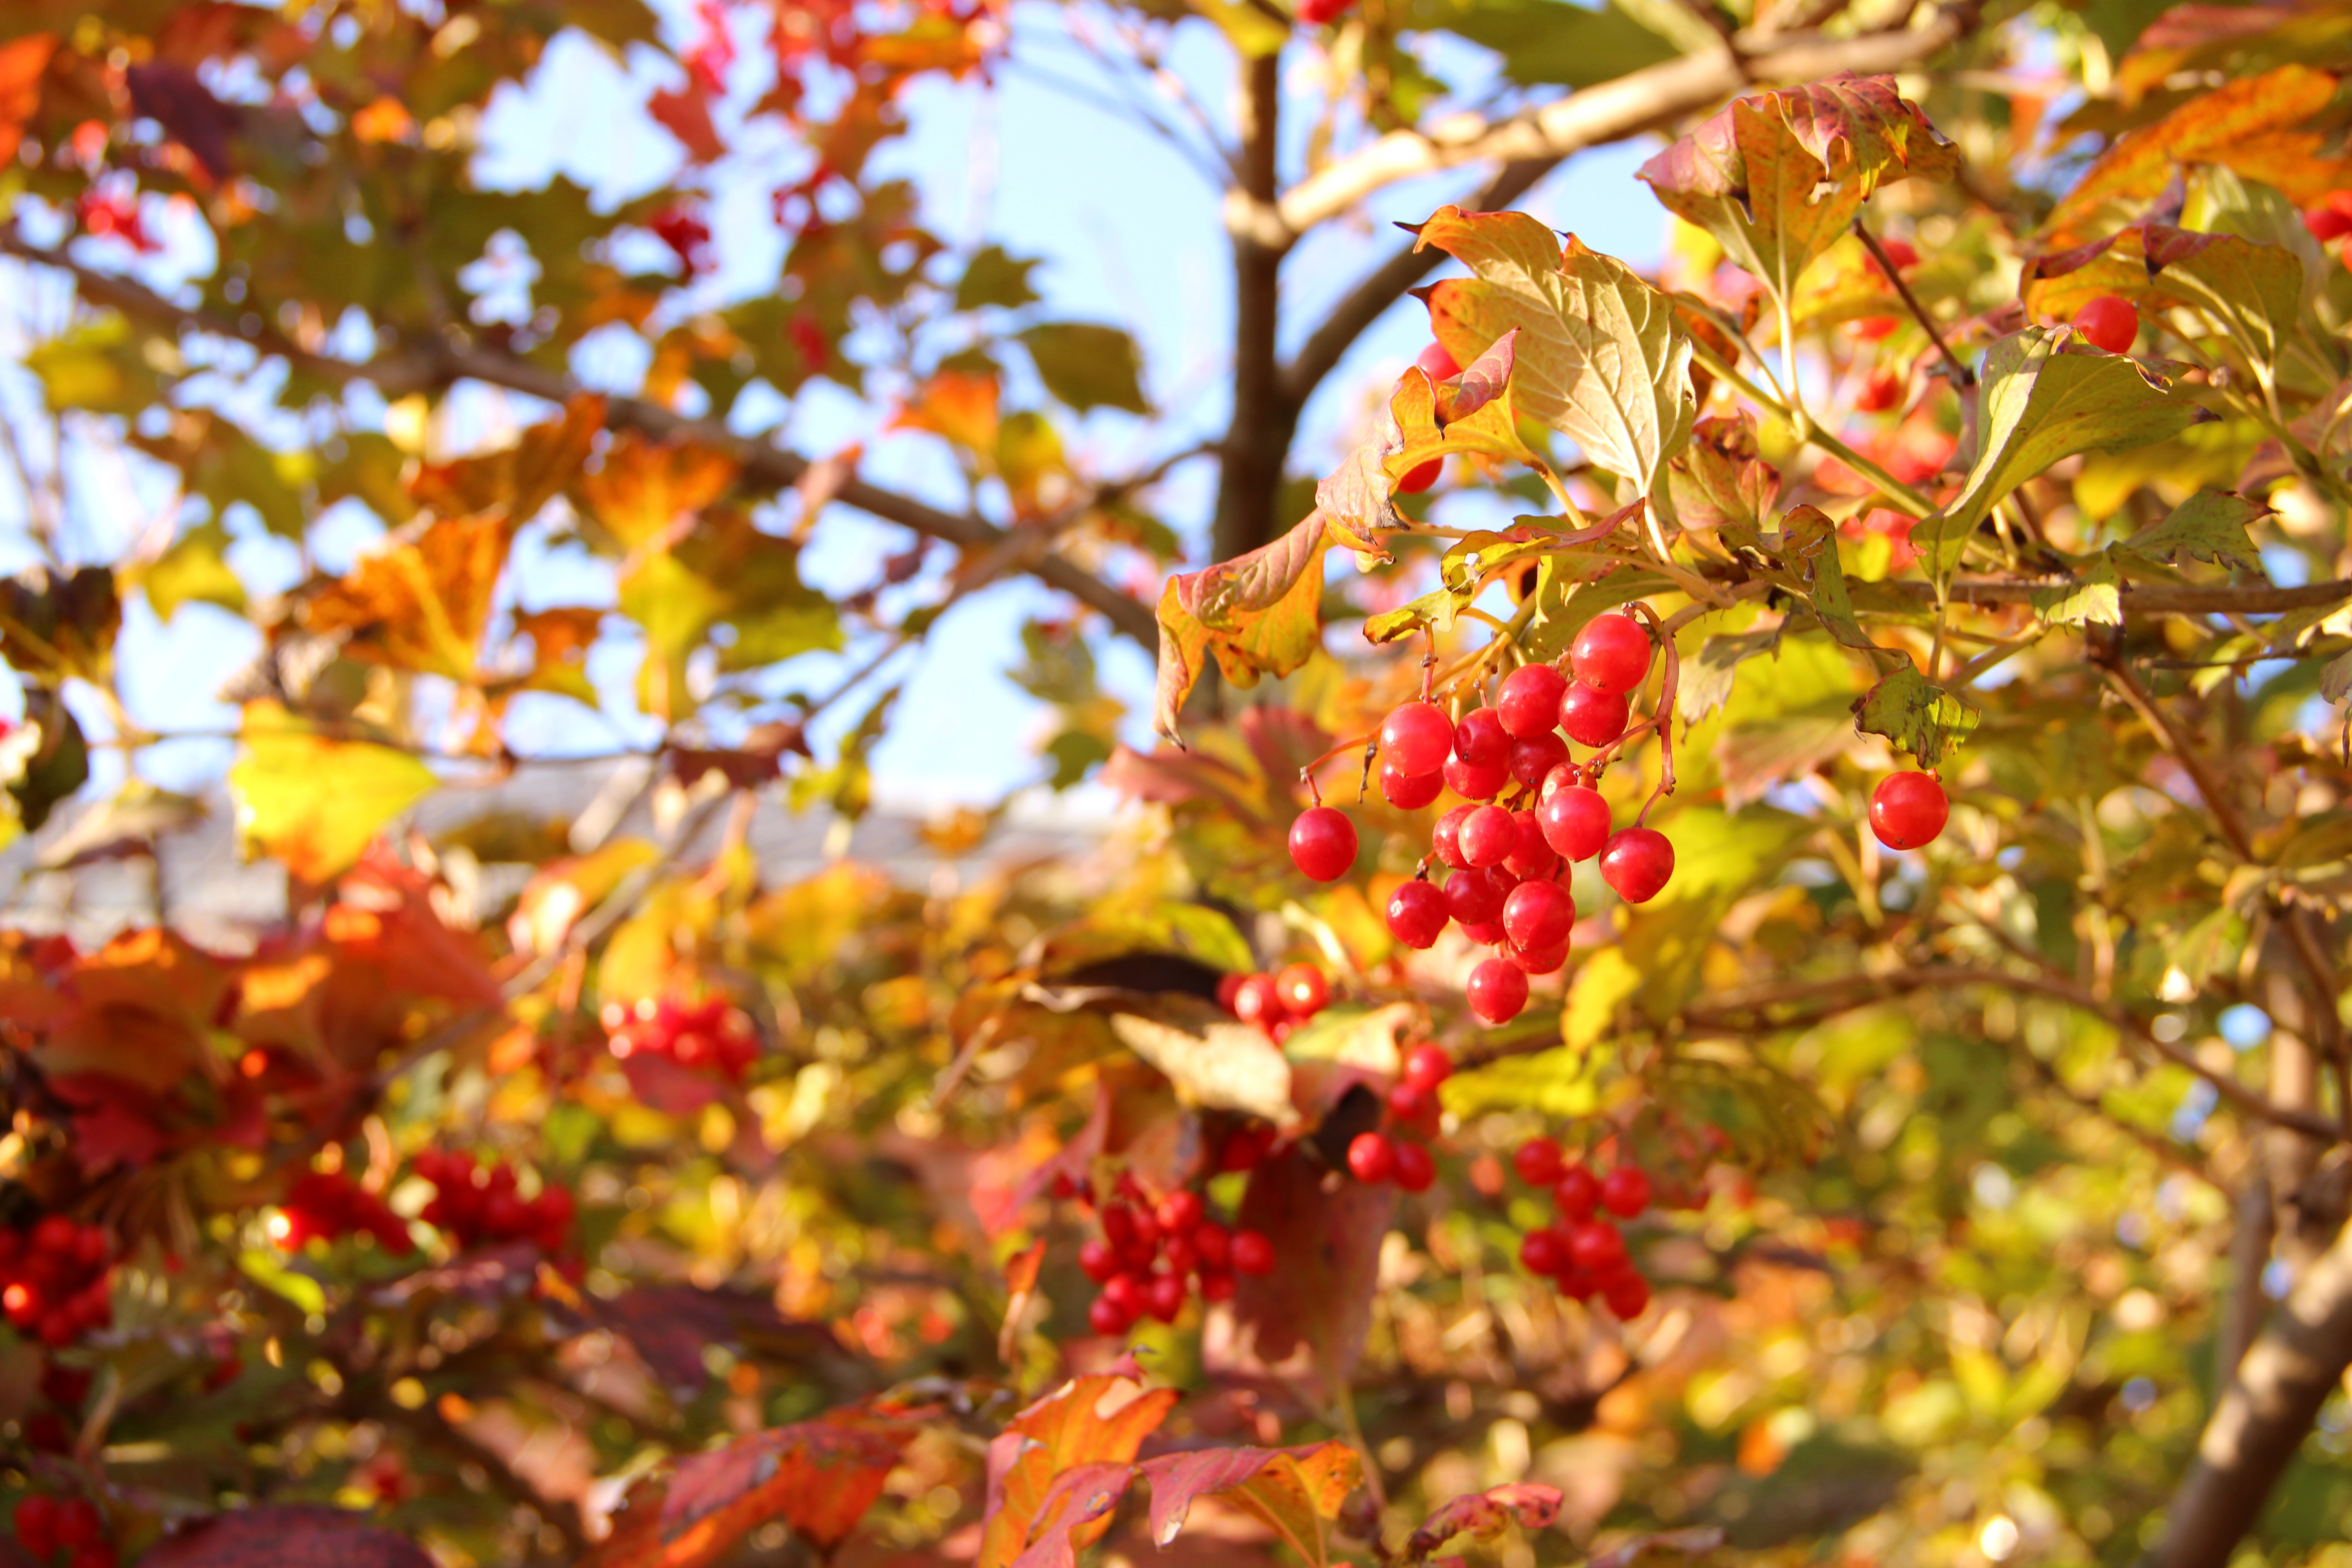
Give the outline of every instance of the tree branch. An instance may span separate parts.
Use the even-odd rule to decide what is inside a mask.
[[[1278,384],[1279,268],[1286,244],[1270,244],[1234,216],[1272,200],[1276,189],[1281,80],[1278,53],[1242,60],[1234,110],[1240,135],[1239,184],[1228,193],[1227,210],[1232,239],[1235,293],[1232,417],[1223,448],[1216,512],[1213,531],[1213,559],[1228,560],[1267,542],[1275,534],[1276,496],[1297,418],[1298,405],[1285,402]]]
[[[310,352],[282,338],[264,323],[235,321],[178,305],[131,279],[96,271],[61,253],[29,243],[13,227],[0,228],[0,251],[70,275],[83,298],[154,325],[247,342],[261,353],[285,359],[296,371],[333,384],[371,383],[389,399],[469,379],[560,404],[584,390],[568,378],[502,352],[442,341],[398,349],[362,363]],[[660,439],[674,437],[724,453],[759,482],[779,489],[796,487],[810,469],[810,461],[799,454],[736,435],[716,421],[690,418],[638,397],[607,396],[605,422]],[[834,498],[871,516],[969,551],[998,547],[1013,535],[978,516],[950,512],[852,477],[836,487]],[[1153,609],[1060,555],[1047,553],[1024,565],[1026,572],[1105,615],[1116,630],[1151,649],[1158,646]]]

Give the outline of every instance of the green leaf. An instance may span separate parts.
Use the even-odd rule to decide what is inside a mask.
[[[1808,505],[1796,508],[1783,518],[1781,532],[1770,543],[1780,564],[1801,586],[1807,603],[1826,630],[1840,643],[1858,650],[1885,653],[1863,629],[1855,616],[1839,552],[1838,526],[1818,509]]]
[[[1227,682],[1246,689],[1265,675],[1283,676],[1303,665],[1320,645],[1323,564],[1331,539],[1318,510],[1275,542],[1235,559],[1170,579],[1158,609],[1160,648],[1154,718],[1156,732],[1180,744],[1179,719],[1183,703],[1212,655]]]
[[[2074,584],[2035,590],[2030,599],[2035,614],[2045,622],[2066,625],[2097,624],[2113,626],[2121,624],[2119,578],[2111,563],[2102,560]]]
[[[248,850],[277,858],[300,881],[320,884],[355,863],[381,829],[437,787],[438,779],[421,761],[404,752],[371,742],[331,738],[272,702],[247,704],[241,733],[244,754],[228,773],[241,837]]]
[[[1976,728],[1981,717],[1977,710],[1958,695],[1932,684],[1907,663],[1890,673],[1852,706],[1860,730],[1883,736],[1914,755],[1922,768],[1932,769],[1939,765],[1946,752]]]
[[[1449,205],[1418,228],[1416,247],[1434,245],[1470,267],[1474,279],[1444,280],[1425,290],[1433,332],[1459,363],[1468,363],[1513,329],[1519,331],[1510,386],[1517,409],[1570,437],[1594,465],[1629,480],[1645,496],[1660,489],[1665,464],[1687,441],[1696,413],[1690,376],[1691,341],[1670,300],[1626,267],[1568,237],[1564,248],[1546,226],[1524,213],[1466,214]]]
[[[1735,816],[1711,807],[1680,810],[1661,826],[1675,849],[1675,874],[1666,889],[1647,904],[1627,907],[1619,948],[1641,984],[1628,1000],[1654,1023],[1670,1018],[1699,990],[1701,962],[1735,903],[1777,877],[1785,861],[1816,831],[1812,821],[1768,807],[1751,807]]]
[[[40,381],[50,409],[131,416],[163,402],[163,372],[176,373],[183,368],[167,339],[135,338],[126,319],[108,311],[94,316],[25,353],[23,363]]]
[[[1556,0],[1416,0],[1405,16],[1407,27],[1448,30],[1502,56],[1507,79],[1525,86],[1557,85],[1585,89],[1675,58],[1680,51],[1670,37],[1652,29],[1614,4],[1593,8]]]
[[[2210,488],[2201,489],[2173,510],[2164,521],[2116,544],[2114,550],[2148,561],[2171,564],[2184,550],[2193,558],[2260,574],[2264,568],[2248,532],[2250,525],[2271,513],[2266,503]]]
[[[1980,382],[1982,447],[1964,486],[1942,511],[1916,526],[1912,540],[1941,574],[1956,564],[1965,542],[1994,506],[2021,485],[2068,457],[2092,451],[2118,452],[2167,439],[2208,416],[2194,403],[2174,393],[2170,384],[2127,356],[2109,354],[2071,341],[2069,331],[2030,328],[1993,343],[1985,358]]]
[[[1675,514],[1687,530],[1730,526],[1759,530],[1780,494],[1780,476],[1760,455],[1757,426],[1751,414],[1742,407],[1735,416],[1703,418],[1695,427],[1691,442],[1669,466],[1668,481]]]
[[[1385,645],[1432,628],[1442,633],[1452,629],[1459,597],[1452,589],[1441,587],[1421,595],[1396,608],[1367,617],[1364,637],[1374,645]]]
[[[1708,637],[1696,654],[1683,665],[1675,711],[1685,726],[1698,722],[1729,700],[1739,665],[1759,654],[1777,651],[1786,623],[1759,631]]]
[[[184,532],[164,553],[130,575],[129,580],[143,593],[158,619],[168,624],[181,605],[192,602],[209,603],[242,616],[247,605],[243,584],[223,557],[231,540],[216,518]]]
[[[1141,388],[1141,357],[1132,339],[1121,329],[1096,323],[1054,322],[1032,326],[1016,334],[1027,350],[1048,393],[1078,413],[1104,405],[1140,415],[1150,411]]]
[[[1031,286],[1028,274],[1039,264],[1035,258],[1015,258],[999,246],[990,245],[973,256],[958,282],[955,296],[955,309],[967,311],[987,307],[1015,308],[1034,302],[1040,298]]]
[[[25,720],[16,734],[7,737],[0,760],[6,766],[6,791],[12,802],[14,821],[8,836],[13,837],[17,826],[24,831],[37,831],[47,822],[56,805],[74,795],[87,782],[89,774],[88,744],[76,719],[60,698],[51,690],[35,687],[25,693]]]

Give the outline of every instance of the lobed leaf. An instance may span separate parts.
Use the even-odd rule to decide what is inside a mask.
[[[815,1420],[756,1432],[706,1452],[677,1457],[632,1488],[611,1536],[587,1559],[587,1568],[699,1568],[731,1551],[750,1531],[772,1520],[781,1520],[819,1552],[827,1555],[852,1531],[878,1497],[903,1448],[905,1438],[849,1411]]]
[[[334,738],[271,701],[247,703],[240,733],[243,754],[229,771],[228,783],[236,804],[239,834],[249,853],[260,852],[284,862],[291,875],[306,882],[320,883],[355,863],[380,830],[437,787],[439,780],[423,762],[403,751],[369,742]]]
[[[1162,1456],[1136,1468],[1151,1487],[1150,1526],[1154,1542],[1164,1550],[1181,1534],[1192,1501],[1202,1496],[1216,1496],[1265,1524],[1306,1563],[1323,1568],[1330,1561],[1328,1526],[1360,1478],[1360,1459],[1349,1444],[1335,1440],[1293,1449],[1214,1448]]]
[[[1179,1396],[1175,1389],[1145,1390],[1133,1361],[1124,1361],[1111,1370],[1074,1378],[1023,1410],[989,1446],[986,1510],[976,1568],[1008,1568],[1024,1555],[1045,1512],[1058,1477],[1079,1467],[1129,1467],[1144,1439],[1156,1431]],[[1108,1527],[1108,1517],[1094,1517],[1064,1532],[1073,1550],[1091,1543]]]
[[[1981,717],[1977,709],[1958,695],[1931,683],[1907,662],[1888,674],[1852,706],[1859,730],[1885,737],[1915,756],[1922,768],[1934,769],[1942,762],[1946,752],[1976,728]]]
[[[2248,531],[2252,524],[2271,514],[2271,508],[2265,503],[2207,487],[2174,509],[2162,522],[2116,544],[2115,551],[2151,562],[2173,563],[2183,551],[2195,559],[2262,574],[2263,564]]]
[[[1282,676],[1301,666],[1320,646],[1322,564],[1331,542],[1322,512],[1312,512],[1278,540],[1228,562],[1170,579],[1158,609],[1160,648],[1154,717],[1156,732],[1180,744],[1179,720],[1184,701],[1212,656],[1227,681],[1246,689],[1265,674]]]

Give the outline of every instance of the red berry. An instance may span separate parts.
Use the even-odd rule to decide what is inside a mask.
[[[1423,951],[1433,946],[1450,920],[1445,894],[1437,887],[1421,879],[1402,884],[1391,895],[1386,909],[1388,928],[1393,937],[1409,948]]]
[[[1421,351],[1414,363],[1420,368],[1434,382],[1448,380],[1460,374],[1462,368],[1442,343],[1433,341]]]
[[[1367,1184],[1378,1184],[1388,1180],[1395,1170],[1395,1149],[1387,1136],[1378,1131],[1368,1131],[1357,1135],[1349,1145],[1346,1157],[1349,1168],[1357,1179]]]
[[[1180,1276],[1189,1276],[1198,1265],[1199,1256],[1192,1231],[1170,1233],[1162,1245],[1160,1255],[1168,1269]]]
[[[1478,868],[1499,866],[1515,852],[1517,843],[1517,827],[1512,813],[1499,806],[1488,805],[1478,807],[1459,828],[1460,851],[1469,866]]]
[[[1475,805],[1464,805],[1452,809],[1443,816],[1434,826],[1432,836],[1432,850],[1441,862],[1455,869],[1466,869],[1470,863],[1463,857],[1459,842],[1461,826],[1480,808]]]
[[[63,1215],[50,1214],[42,1216],[34,1226],[30,1237],[32,1247],[38,1251],[59,1255],[71,1254],[78,1245],[79,1229],[70,1218]]]
[[[1872,371],[1855,397],[1855,409],[1864,413],[1881,413],[1895,407],[1901,402],[1906,389],[1903,378],[1892,367],[1881,366]]]
[[[1401,704],[1385,717],[1378,737],[1381,755],[1410,775],[1436,774],[1453,750],[1455,728],[1441,708],[1423,700]]]
[[[1609,841],[1601,857],[1601,879],[1628,903],[1645,903],[1664,889],[1671,879],[1675,863],[1672,845],[1661,832],[1637,826],[1619,833]]]
[[[1594,1219],[1578,1225],[1569,1235],[1569,1249],[1571,1261],[1578,1267],[1598,1273],[1605,1272],[1625,1258],[1626,1250],[1622,1236],[1614,1226],[1605,1221]]]
[[[1572,894],[1559,883],[1548,881],[1528,881],[1514,889],[1506,899],[1501,920],[1510,942],[1519,947],[1533,950],[1546,949],[1566,941],[1577,917]]]
[[[1901,324],[1900,319],[1893,316],[1873,316],[1848,321],[1846,329],[1851,335],[1862,341],[1874,342],[1884,340],[1898,329]]]
[[[1284,1007],[1293,1017],[1307,1018],[1320,1011],[1328,1002],[1328,984],[1323,973],[1309,963],[1294,963],[1284,967],[1276,977],[1276,984]]]
[[[1560,728],[1578,743],[1597,749],[1622,737],[1630,721],[1630,701],[1623,692],[1605,692],[1580,680],[1570,686],[1561,701],[1559,717]]]
[[[1522,948],[1515,944],[1507,945],[1503,952],[1504,958],[1513,965],[1529,975],[1555,973],[1566,965],[1570,945],[1565,938],[1559,942],[1548,947],[1534,949]]]
[[[57,1512],[55,1534],[58,1546],[68,1549],[81,1549],[98,1544],[103,1537],[103,1522],[96,1507],[86,1499],[75,1498],[62,1501]]]
[[[1549,734],[1556,725],[1559,704],[1568,681],[1551,663],[1530,663],[1515,670],[1500,683],[1494,709],[1503,728],[1515,738],[1528,739]]]
[[[1272,1272],[1276,1262],[1272,1242],[1259,1231],[1244,1229],[1235,1232],[1231,1238],[1230,1253],[1233,1268],[1237,1274],[1263,1276]]]
[[[1571,862],[1583,861],[1601,852],[1611,832],[1611,813],[1605,799],[1595,790],[1580,784],[1570,784],[1551,794],[1537,809],[1537,819],[1549,847]]]
[[[1522,1181],[1532,1186],[1549,1186],[1559,1181],[1562,1160],[1561,1151],[1558,1143],[1550,1138],[1539,1136],[1524,1141],[1513,1153],[1514,1169]]]
[[[1433,803],[1443,792],[1445,781],[1442,772],[1434,771],[1425,774],[1411,774],[1401,772],[1393,762],[1384,762],[1380,768],[1379,787],[1382,797],[1389,805],[1402,810],[1416,810]]]
[[[1335,21],[1351,7],[1354,0],[1297,0],[1297,14],[1298,21],[1307,26],[1321,26]]]
[[[1263,1159],[1266,1152],[1266,1142],[1263,1134],[1255,1129],[1240,1128],[1229,1133],[1223,1141],[1219,1152],[1219,1170],[1228,1173],[1244,1172],[1255,1168]]]
[[[1455,727],[1453,750],[1454,759],[1479,768],[1501,766],[1507,763],[1510,737],[1494,710],[1482,707],[1466,714]]]
[[[1638,1216],[1648,1207],[1652,1195],[1652,1184],[1646,1173],[1636,1166],[1620,1165],[1601,1181],[1600,1192],[1601,1205],[1613,1214],[1627,1219]]]
[[[1539,818],[1533,810],[1520,810],[1513,814],[1517,837],[1513,852],[1505,861],[1503,868],[1517,881],[1554,879],[1561,868],[1561,861],[1544,837]]]
[[[1612,1314],[1622,1321],[1629,1321],[1639,1317],[1650,1302],[1651,1289],[1647,1280],[1638,1273],[1628,1272],[1611,1279],[1601,1297]]]
[[[1554,1202],[1564,1220],[1580,1223],[1591,1218],[1600,1202],[1601,1184],[1589,1169],[1580,1164],[1564,1164],[1553,1186]]]
[[[1353,866],[1358,853],[1358,838],[1353,824],[1339,809],[1318,805],[1301,813],[1291,827],[1288,842],[1293,862],[1303,874],[1318,882],[1337,881]]]
[[[2103,295],[2087,301],[2076,313],[2072,323],[2080,336],[2095,347],[2116,355],[2129,352],[2136,341],[2139,325],[2138,312],[2131,303],[2115,295]]]
[[[1915,247],[1908,242],[1898,237],[1887,237],[1881,241],[1881,247],[1897,272],[1904,272],[1917,265],[1918,257]],[[1874,255],[1871,259],[1871,267],[1884,276],[1885,270]]]
[[[1192,1241],[1197,1254],[1199,1265],[1206,1272],[1227,1270],[1231,1265],[1231,1235],[1223,1226],[1213,1220],[1203,1219],[1192,1233]]]
[[[1579,682],[1605,693],[1627,693],[1640,686],[1647,674],[1654,648],[1647,630],[1630,615],[1604,614],[1589,622],[1577,635],[1570,650],[1570,664]]]
[[[1285,1016],[1285,1007],[1275,977],[1265,974],[1253,974],[1244,979],[1237,993],[1234,1008],[1234,1016],[1243,1022],[1270,1025]]]
[[[1200,1293],[1204,1302],[1216,1303],[1232,1300],[1235,1290],[1235,1280],[1229,1271],[1202,1272],[1199,1279]]]
[[[1434,1161],[1427,1148],[1418,1142],[1398,1142],[1393,1148],[1393,1180],[1402,1190],[1415,1193],[1426,1191],[1433,1184],[1435,1173]]]
[[[1453,874],[1445,884],[1444,892],[1448,912],[1453,920],[1466,927],[1499,920],[1506,894],[1485,870],[1472,869]]]
[[[1525,1005],[1529,990],[1527,974],[1502,959],[1488,959],[1478,965],[1472,974],[1467,988],[1467,1000],[1472,1012],[1489,1025],[1501,1025],[1517,1016]]]
[[[19,1543],[36,1559],[47,1559],[58,1547],[57,1529],[59,1510],[58,1500],[46,1494],[34,1493],[22,1499],[14,1510],[13,1522]]]
[[[2347,215],[2330,205],[2324,205],[2305,211],[2303,215],[2303,222],[2315,239],[2324,244],[2352,232],[2352,215]]]
[[[1200,1194],[1189,1189],[1178,1188],[1163,1195],[1155,1207],[1155,1217],[1161,1231],[1168,1236],[1189,1235],[1198,1227],[1205,1215]]]
[[[1405,1056],[1402,1066],[1402,1076],[1405,1082],[1425,1093],[1432,1092],[1451,1076],[1454,1067],[1452,1058],[1442,1046],[1425,1042],[1412,1048]]]
[[[1899,850],[1919,848],[1938,837],[1948,819],[1950,804],[1936,775],[1916,771],[1892,773],[1881,781],[1874,792],[1868,813],[1874,836],[1888,848]]]
[[[1126,1314],[1129,1322],[1143,1310],[1144,1296],[1142,1282],[1134,1274],[1122,1272],[1105,1281],[1099,1299],[1111,1301]]]
[[[1567,1262],[1567,1250],[1562,1237],[1551,1228],[1543,1227],[1528,1232],[1521,1239],[1519,1253],[1521,1264],[1531,1272],[1540,1276],[1555,1276]]]
[[[1171,1273],[1153,1276],[1145,1289],[1145,1307],[1152,1317],[1164,1323],[1172,1323],[1181,1313],[1187,1293],[1184,1279],[1176,1274]]]
[[[1456,757],[1447,760],[1441,775],[1446,787],[1468,800],[1481,801],[1492,799],[1510,779],[1507,762],[1486,764],[1472,763]]]
[[[1436,1110],[1435,1103],[1429,1092],[1409,1082],[1400,1081],[1391,1087],[1385,1099],[1392,1120],[1399,1124],[1420,1125]]]
[[[1116,1336],[1127,1332],[1133,1325],[1135,1315],[1122,1303],[1116,1300],[1107,1292],[1097,1297],[1088,1309],[1089,1325],[1096,1333],[1105,1336]]]
[[[1498,919],[1490,921],[1464,923],[1461,929],[1465,939],[1474,946],[1498,947],[1507,941]]]
[[[1101,1285],[1119,1270],[1118,1252],[1107,1239],[1090,1238],[1080,1245],[1077,1258],[1082,1272],[1092,1281]]]
[[[1529,789],[1538,789],[1554,769],[1569,760],[1568,745],[1547,724],[1547,729],[1538,734],[1515,741],[1510,751],[1507,769],[1510,778]],[[1556,704],[1550,711],[1550,719],[1556,721],[1559,710]]]

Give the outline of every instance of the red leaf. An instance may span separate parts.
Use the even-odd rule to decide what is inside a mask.
[[[1031,1525],[1035,1539],[1015,1561],[1012,1568],[1075,1568],[1077,1546],[1100,1535],[1137,1474],[1135,1467],[1122,1463],[1095,1463],[1076,1467],[1056,1476],[1041,1502],[1037,1521]]]
[[[1404,1552],[1409,1562],[1422,1560],[1458,1534],[1468,1533],[1486,1540],[1498,1536],[1513,1519],[1528,1531],[1548,1528],[1556,1521],[1563,1500],[1559,1489],[1538,1483],[1514,1483],[1457,1497],[1435,1510],[1408,1540]]]
[[[412,1541],[366,1522],[364,1516],[318,1505],[267,1505],[215,1516],[166,1538],[141,1558],[142,1568],[434,1568],[434,1560]]]
[[[693,162],[706,163],[716,161],[728,150],[714,123],[706,94],[698,84],[689,83],[686,89],[656,92],[646,105],[653,118],[682,143]]]
[[[1335,1177],[1326,1190],[1327,1169],[1295,1145],[1254,1170],[1238,1215],[1238,1226],[1260,1231],[1271,1240],[1282,1266],[1270,1276],[1241,1278],[1233,1306],[1245,1350],[1265,1363],[1284,1363],[1304,1349],[1327,1392],[1349,1381],[1369,1330],[1380,1252],[1394,1198],[1394,1188]]]
[[[1130,1464],[1143,1439],[1157,1430],[1179,1395],[1174,1389],[1143,1390],[1135,1363],[1128,1359],[1108,1372],[1074,1379],[1022,1411],[990,1445],[986,1519],[976,1568],[1009,1568],[1026,1550],[1061,1473],[1084,1466]],[[1086,1546],[1101,1534],[1107,1520],[1077,1522],[1067,1531],[1072,1548]]]
[[[1266,1524],[1299,1556],[1318,1566],[1328,1559],[1327,1526],[1360,1479],[1360,1459],[1345,1442],[1331,1441],[1291,1449],[1222,1448],[1164,1456],[1138,1468],[1151,1485],[1150,1527],[1154,1542],[1164,1550],[1182,1530],[1191,1504],[1202,1495],[1224,1495],[1233,1506]]]
[[[58,41],[53,34],[35,33],[0,46],[0,165],[15,162],[25,125],[38,109],[40,80]]]
[[[821,1553],[827,1553],[851,1532],[880,1494],[904,1445],[904,1436],[867,1423],[861,1412],[852,1411],[756,1433],[709,1452],[677,1458],[632,1489],[613,1535],[589,1560],[593,1568],[698,1568],[722,1556],[751,1531],[772,1519],[781,1519]]]

